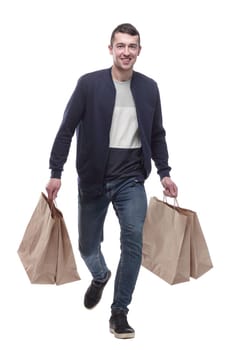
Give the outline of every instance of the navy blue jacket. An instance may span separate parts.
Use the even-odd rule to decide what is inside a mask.
[[[109,137],[116,93],[111,74],[111,69],[105,69],[83,75],[79,80],[65,110],[63,119],[55,139],[50,156],[50,161],[51,177],[60,178],[65,163],[67,159],[73,135],[76,130],[77,136],[77,147],[76,164],[79,181],[79,185],[83,192],[94,196],[102,193],[109,148]],[[140,73],[134,71],[131,81],[131,89],[135,103],[142,146],[144,171],[146,179],[151,171],[151,158],[154,162],[161,180],[164,176],[168,176],[171,169],[168,164],[168,153],[165,135],[165,131],[163,126],[159,91],[155,81]]]

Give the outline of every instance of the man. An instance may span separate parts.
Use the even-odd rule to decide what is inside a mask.
[[[89,73],[80,78],[65,111],[63,120],[57,134],[52,148],[50,160],[51,178],[46,188],[49,199],[55,199],[61,185],[61,174],[68,155],[72,137],[76,130],[77,136],[77,157],[79,220],[79,245],[80,253],[86,264],[93,278],[84,298],[84,305],[90,309],[97,305],[101,298],[103,290],[111,275],[101,251],[101,243],[103,239],[103,226],[109,204],[112,203],[120,224],[120,230],[121,254],[115,280],[113,301],[111,306],[110,331],[118,338],[133,338],[135,334],[134,329],[127,322],[128,307],[131,302],[141,264],[142,248],[142,232],[147,206],[147,200],[144,186],[144,182],[151,172],[151,158],[154,162],[166,196],[177,197],[177,186],[171,179],[169,174],[171,169],[168,164],[168,154],[162,118],[159,91],[155,81],[133,70],[134,65],[141,50],[139,33],[135,27],[127,23],[120,25],[113,31],[109,47],[109,51],[113,58],[113,64],[111,68]]]

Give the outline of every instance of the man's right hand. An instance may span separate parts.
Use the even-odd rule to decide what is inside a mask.
[[[51,200],[55,200],[55,199],[57,196],[59,190],[61,186],[61,179],[53,178],[51,178],[46,187],[46,190],[48,195],[48,199]]]

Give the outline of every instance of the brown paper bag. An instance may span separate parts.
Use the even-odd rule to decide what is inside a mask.
[[[205,239],[196,213],[190,210],[178,207],[177,205],[171,205],[152,196],[150,200],[143,230],[143,244],[142,265],[170,284],[174,284],[189,281],[189,277],[197,278],[209,270],[213,266]]]
[[[155,196],[150,200],[144,225],[143,232],[143,242],[142,265],[170,284],[174,284],[188,281],[190,276],[190,228],[187,224],[187,216],[179,213],[174,208],[169,206],[166,202],[158,200]]]
[[[57,209],[54,203],[49,202],[46,196],[41,192],[41,196],[29,222],[19,247],[18,250],[18,254],[32,284],[56,284],[58,285],[79,280],[80,280],[70,239],[61,211]]]
[[[180,213],[187,216],[187,225],[191,228],[190,253],[190,276],[196,279],[201,276],[212,268],[213,266],[209,251],[202,229],[196,212],[191,210],[179,207],[174,208]]]

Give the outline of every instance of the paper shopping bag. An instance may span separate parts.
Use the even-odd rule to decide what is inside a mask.
[[[58,285],[79,280],[80,280],[71,243],[65,222],[61,211],[57,209],[54,203],[49,201],[45,195],[42,192],[36,207],[28,224],[18,249],[18,254],[32,284],[56,284]]]
[[[202,230],[198,216],[196,212],[191,210],[179,207],[176,207],[176,209],[179,213],[187,216],[187,223],[190,228],[191,232],[190,243],[190,276],[196,279],[198,278],[211,269],[213,266],[211,258],[207,244]]]
[[[150,200],[145,220],[143,231],[143,242],[142,265],[149,270],[170,284],[174,284],[188,281],[190,277],[190,227],[187,223],[187,216],[177,211],[171,206],[165,202],[160,200],[153,196]]]
[[[201,276],[212,268],[213,266],[206,241],[196,212],[191,210],[179,207],[178,204],[172,205],[153,197],[150,201],[144,226],[143,237],[143,250],[142,265],[169,283],[172,284],[188,281],[190,277],[197,278]],[[189,270],[189,276],[187,274]]]

